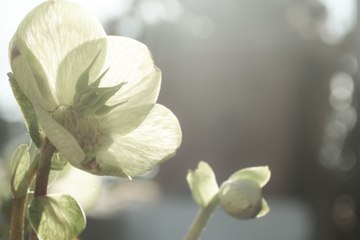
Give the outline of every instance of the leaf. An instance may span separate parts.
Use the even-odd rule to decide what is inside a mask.
[[[51,161],[52,161],[51,166],[51,170],[54,170],[59,171],[63,169],[66,165],[68,162],[61,154],[57,153],[55,154],[54,154]]]
[[[80,206],[74,198],[69,195],[63,194],[52,194],[47,196],[35,197],[31,203],[29,209],[29,220],[32,227],[40,240],[68,240],[76,238],[84,229],[86,224],[86,221],[84,213]]]
[[[257,182],[262,187],[269,181],[271,174],[271,173],[268,166],[256,166],[258,167],[253,167],[242,169],[236,172],[230,176],[228,180],[233,181],[240,179],[245,179],[243,178],[251,179]]]
[[[219,189],[218,185],[216,181],[216,177],[213,171],[207,162],[200,161],[197,168],[195,171],[189,170],[186,178],[192,193],[194,199],[197,204],[204,208],[206,207],[213,198],[218,193]]]
[[[22,91],[13,74],[12,73],[8,73],[9,81],[14,95],[22,113],[28,130],[31,138],[38,148],[40,147],[42,142],[43,136],[42,130],[40,128],[34,110],[32,103],[30,101],[25,95]]]
[[[29,167],[30,158],[28,150],[28,146],[25,144],[21,144],[16,150],[12,157],[11,163],[12,167],[11,191],[14,196],[17,197],[22,197],[26,195],[28,187],[28,181],[27,174]]]

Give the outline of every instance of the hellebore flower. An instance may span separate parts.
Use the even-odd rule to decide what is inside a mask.
[[[64,158],[68,160],[73,166],[97,175],[109,175],[125,177],[142,175],[163,161],[174,155],[181,142],[181,130],[178,120],[168,108],[156,103],[160,89],[161,79],[161,71],[155,67],[150,52],[144,44],[129,38],[114,36],[107,36],[99,22],[89,13],[77,5],[63,0],[56,0],[43,3],[31,11],[20,24],[9,46],[9,56],[14,78],[22,91],[32,104],[38,122],[46,136]]]
[[[205,162],[201,161],[195,171],[190,170],[187,176],[187,180],[194,199],[199,206],[203,209],[210,209],[214,210],[214,206],[219,203],[227,214],[233,217],[240,219],[244,219],[259,218],[265,216],[270,210],[266,200],[262,197],[262,189],[270,179],[271,173],[268,166],[260,166],[241,169],[232,174],[226,181],[221,184],[220,189],[217,183],[215,174],[210,166]]]
[[[258,166],[256,167],[251,167],[239,170],[230,176],[229,179],[222,184],[219,191],[219,197],[220,203],[225,212],[234,217],[240,219],[246,219],[259,218],[264,216],[268,213],[270,209],[266,200],[262,196],[262,189],[270,179],[271,173],[268,166]]]

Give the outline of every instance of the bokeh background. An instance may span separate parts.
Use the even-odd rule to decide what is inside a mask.
[[[84,180],[79,188],[74,187],[77,197],[92,201],[88,209],[88,227],[80,239],[166,240],[181,239],[196,213],[197,207],[192,200],[185,179],[188,169],[195,169],[199,160],[207,161],[214,168],[219,184],[239,168],[260,165],[269,165],[272,171],[272,179],[263,191],[272,209],[269,215],[259,220],[241,221],[229,217],[218,208],[203,236],[203,240],[233,239],[256,240],[352,240],[360,239],[360,127],[358,120],[360,96],[358,62],[360,55],[359,1],[353,0],[147,0],[77,0],[98,17],[108,34],[132,37],[147,44],[152,52],[156,63],[163,73],[163,82],[159,102],[172,110],[180,120],[183,132],[183,143],[176,156],[144,178],[129,181],[101,177],[101,183]],[[0,196],[6,199],[6,163],[15,147],[20,143],[28,141],[28,135],[5,75],[10,71],[7,56],[8,42],[25,13],[42,1],[13,0],[0,2],[0,112],[0,158],[3,165],[0,175]],[[6,213],[0,214],[0,231],[6,229]],[[70,177],[70,185],[80,181],[76,174]],[[98,197],[86,195],[83,185]],[[0,207],[6,210],[6,200]]]

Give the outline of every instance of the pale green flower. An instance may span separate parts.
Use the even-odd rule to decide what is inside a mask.
[[[219,195],[220,203],[225,212],[234,217],[240,219],[244,219],[259,218],[265,216],[270,210],[267,201],[262,196],[262,189],[270,179],[271,173],[268,166],[259,166],[255,167],[251,167],[242,169],[232,174],[227,181],[222,184],[219,191]]]
[[[234,217],[240,219],[244,219],[259,218],[265,216],[270,210],[266,200],[262,196],[262,189],[270,179],[271,173],[268,166],[261,166],[246,168],[239,170],[234,173],[224,182],[219,187],[216,178],[215,174],[208,163],[201,161],[195,171],[190,170],[187,175],[187,180],[195,202],[203,209],[207,209],[206,211],[214,210],[214,206],[219,202],[225,212]]]
[[[107,36],[102,27],[93,16],[77,5],[63,0],[45,2],[31,11],[21,23],[10,44],[9,55],[14,77],[21,89],[33,105],[38,122],[48,138],[61,154],[74,166],[97,175],[134,176],[144,174],[156,165],[174,155],[181,142],[181,131],[178,120],[170,110],[156,102],[160,90],[161,72],[154,64],[148,48],[140,42],[125,37]]]

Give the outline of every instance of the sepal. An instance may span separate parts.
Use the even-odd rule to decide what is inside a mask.
[[[186,178],[192,193],[194,199],[197,204],[203,208],[207,206],[213,198],[218,193],[219,189],[218,185],[216,181],[216,177],[213,171],[209,165],[206,162],[200,161],[197,168],[195,171],[189,170]]]

